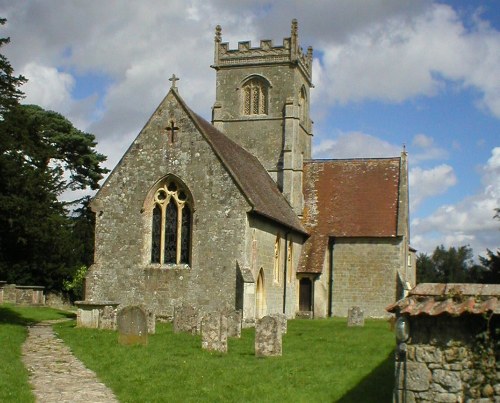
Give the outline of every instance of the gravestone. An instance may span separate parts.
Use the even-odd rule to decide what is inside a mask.
[[[279,313],[275,313],[268,316],[275,317],[273,318],[277,319],[281,326],[282,330],[282,334],[286,334],[287,332],[287,319],[285,314]]]
[[[202,348],[206,350],[227,353],[228,322],[227,317],[219,312],[213,312],[205,315],[202,320],[201,330],[202,340]]]
[[[148,332],[148,334],[155,334],[156,326],[156,314],[152,311],[147,311]]]
[[[349,327],[360,326],[364,326],[364,311],[358,306],[353,306],[355,307],[351,307],[348,311],[348,325]]]
[[[143,309],[137,306],[127,306],[118,312],[117,320],[118,334],[118,340],[121,345],[131,345],[138,344],[147,345],[148,337],[148,323],[147,316]]]
[[[266,316],[256,321],[255,330],[255,355],[259,357],[274,356],[282,356],[282,325],[276,317]]]
[[[194,335],[198,333],[198,312],[193,306],[187,305],[183,305],[175,308],[174,310],[173,329],[174,333],[186,332]]]
[[[242,310],[227,310],[223,311],[223,315],[227,317],[227,325],[228,329],[227,331],[228,337],[239,338],[241,337],[242,321]]]

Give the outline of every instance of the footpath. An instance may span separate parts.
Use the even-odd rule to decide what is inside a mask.
[[[29,379],[37,402],[49,403],[54,402],[60,403],[65,402],[105,403],[118,401],[110,389],[100,382],[94,372],[86,368],[72,353],[62,340],[56,337],[51,325],[59,321],[44,321],[28,327],[29,334],[22,348],[23,361],[30,374]]]

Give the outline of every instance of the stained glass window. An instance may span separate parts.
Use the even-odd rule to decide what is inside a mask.
[[[177,219],[178,215],[176,203],[172,197],[166,208],[165,231],[164,260],[164,263],[177,263]]]
[[[168,181],[155,192],[154,199],[154,206],[152,212],[152,226],[151,259],[151,263],[178,264],[189,264],[190,258],[191,222],[191,201],[185,188],[179,184],[173,181]]]
[[[161,259],[161,209],[159,205],[155,204],[153,211],[152,228],[152,240],[151,261],[154,263],[160,263]]]

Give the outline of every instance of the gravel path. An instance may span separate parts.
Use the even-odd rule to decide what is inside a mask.
[[[56,337],[51,325],[58,321],[45,321],[28,327],[29,334],[22,348],[23,361],[30,374],[30,382],[37,402],[49,403],[54,402],[83,402],[87,403],[108,402],[118,402],[112,391],[99,380],[94,372],[86,368],[72,353],[62,340]]]

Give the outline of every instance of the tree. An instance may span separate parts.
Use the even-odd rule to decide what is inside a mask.
[[[424,254],[417,255],[417,282],[463,283],[464,282],[481,282],[482,268],[473,262],[473,250],[469,246],[451,247],[447,249],[442,244],[434,250],[431,256]]]
[[[84,252],[88,247],[89,240],[80,236],[92,236],[87,227],[91,221],[84,206],[76,217],[69,217],[68,204],[57,199],[63,191],[70,189],[97,189],[99,181],[107,171],[101,164],[106,158],[94,150],[96,145],[94,136],[76,129],[66,118],[59,114],[34,105],[19,105],[4,114],[4,120],[0,122],[0,152],[0,277],[19,284],[34,283],[57,289],[61,287],[63,279],[70,277],[82,264],[89,264],[89,254]]]
[[[17,76],[13,76],[13,69],[7,58],[2,54],[0,54],[0,119],[2,119],[4,113],[10,111],[13,107],[17,106],[19,102],[24,96],[23,92],[18,88],[28,80],[21,75]],[[0,38],[0,48],[10,42],[10,38]],[[0,25],[4,25],[8,21],[4,18],[0,18]]]

